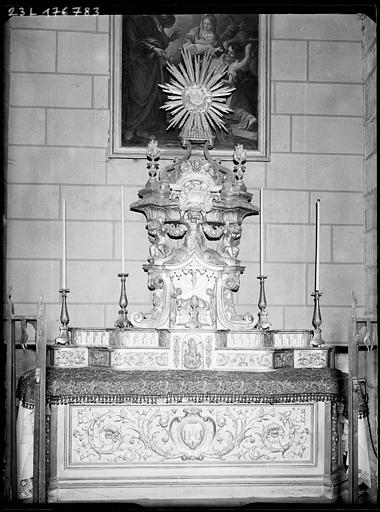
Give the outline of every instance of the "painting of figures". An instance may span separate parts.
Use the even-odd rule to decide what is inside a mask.
[[[214,145],[217,151],[229,150],[239,143],[251,154],[263,155],[266,118],[264,108],[266,101],[266,60],[263,55],[263,40],[265,18],[258,14],[171,14],[143,15],[122,15],[117,34],[121,43],[117,47],[118,80],[115,84],[118,89],[114,96],[117,101],[115,107],[118,142],[119,149],[130,154],[143,151],[150,139],[155,138],[166,151],[173,151],[179,148],[178,128],[167,129],[171,115],[162,108],[167,98],[160,85],[170,82],[171,76],[167,68],[168,63],[178,67],[182,60],[181,54],[183,50],[202,59],[205,55],[212,56],[213,66],[224,68],[223,82],[235,89],[225,102],[231,110],[224,118],[226,130],[217,130]]]

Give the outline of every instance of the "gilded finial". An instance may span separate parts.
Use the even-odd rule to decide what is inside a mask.
[[[149,172],[150,181],[155,181],[157,178],[157,173],[159,169],[159,165],[160,151],[158,147],[158,142],[153,136],[148,143],[147,148],[146,154],[148,161],[147,167]]]

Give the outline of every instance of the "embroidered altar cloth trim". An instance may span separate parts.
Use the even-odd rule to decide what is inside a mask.
[[[47,400],[48,404],[131,403],[152,404],[161,403],[200,402],[219,403],[282,403],[316,401],[342,401],[345,395],[346,377],[338,370],[324,368],[300,369],[288,368],[280,369],[273,373],[261,372],[256,373],[223,371],[185,371],[181,370],[164,373],[160,371],[120,371],[110,368],[59,368],[49,367],[47,371]],[[22,375],[18,382],[17,395],[23,405],[30,408],[34,406],[34,369]]]

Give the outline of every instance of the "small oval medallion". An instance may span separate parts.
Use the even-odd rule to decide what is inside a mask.
[[[183,444],[189,449],[194,450],[198,448],[202,443],[205,437],[205,428],[203,424],[199,421],[195,420],[185,421],[181,426],[180,431],[180,438]]]

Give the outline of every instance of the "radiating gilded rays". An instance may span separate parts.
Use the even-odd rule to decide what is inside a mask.
[[[198,56],[192,57],[190,53],[182,50],[182,62],[177,67],[169,63],[167,68],[172,76],[170,82],[160,86],[168,96],[167,102],[161,107],[173,115],[167,129],[177,126],[182,129],[180,135],[183,140],[208,140],[212,142],[213,136],[211,130],[222,129],[227,131],[222,119],[223,115],[232,111],[226,104],[226,97],[230,95],[234,89],[223,82],[223,78],[227,71],[227,66],[215,63],[211,54],[207,54],[202,57]]]

